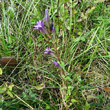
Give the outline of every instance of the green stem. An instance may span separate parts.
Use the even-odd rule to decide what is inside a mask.
[[[33,110],[35,108],[32,107],[27,103],[23,100],[17,95],[13,93],[15,97],[25,104],[31,109],[29,110]]]

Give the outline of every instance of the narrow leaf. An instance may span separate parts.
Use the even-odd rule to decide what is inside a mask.
[[[0,67],[0,75],[2,75],[2,69]]]

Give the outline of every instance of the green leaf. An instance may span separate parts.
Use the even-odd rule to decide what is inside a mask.
[[[0,94],[4,93],[5,92],[7,88],[3,86],[0,86]]]
[[[34,86],[34,88],[38,90],[42,90],[45,86],[45,84],[43,83],[37,86]]]
[[[65,86],[63,87],[61,87],[60,90],[63,90],[68,88]]]
[[[46,109],[50,109],[50,105],[49,107],[47,104]]]
[[[85,109],[85,110],[89,110],[90,109],[90,105],[86,100]]]
[[[90,95],[89,96],[88,94],[87,99],[96,99],[97,97]]]
[[[13,96],[12,92],[8,90],[6,93],[11,97],[13,98]]]
[[[93,8],[87,10],[85,14],[87,16],[92,13],[95,9],[95,7],[91,7]]]
[[[65,78],[67,81],[73,82],[71,78],[68,76]]]
[[[0,106],[3,104],[4,100],[4,99],[3,95],[0,95]]]
[[[84,41],[86,40],[85,37],[80,37],[82,38],[79,40]]]
[[[65,64],[62,60],[60,65],[65,71]]]
[[[9,7],[7,13],[11,16],[9,17],[13,18],[15,13],[14,14],[14,10],[13,7]]]
[[[11,83],[8,87],[9,90],[12,91],[12,88],[15,86],[12,84]]]
[[[73,99],[71,99],[72,104],[73,103],[78,102],[77,100]]]
[[[107,1],[105,0],[98,0],[94,1],[95,4]]]
[[[67,99],[71,96],[67,94],[65,95],[65,99],[63,100],[67,101]]]
[[[0,67],[0,75],[2,75],[2,69]]]

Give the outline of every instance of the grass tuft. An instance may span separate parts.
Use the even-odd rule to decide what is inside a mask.
[[[0,2],[0,61],[4,57],[14,57],[17,61],[17,65],[12,66],[8,66],[8,61],[7,65],[3,66],[0,64],[0,69],[2,70],[2,74],[0,74],[0,109],[7,110],[32,110],[36,109],[41,110],[69,110],[73,109],[78,110],[110,110],[109,98],[110,92],[110,45],[109,41],[110,31],[109,33],[110,27],[110,5],[108,1],[102,0],[69,0],[71,1],[59,0],[54,1],[52,0],[12,0],[8,1],[2,0]],[[46,25],[47,21],[43,22],[48,33],[44,34],[41,30],[34,30],[33,28],[38,20],[44,20],[45,13],[45,9],[48,9],[50,24],[52,21],[56,32],[53,35],[53,30],[51,30],[51,26]],[[44,50],[48,47],[50,47],[51,55],[50,53],[44,54]],[[56,61],[59,65],[55,66],[52,61]]]

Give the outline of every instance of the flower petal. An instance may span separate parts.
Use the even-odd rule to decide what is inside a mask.
[[[55,36],[55,28],[53,24],[53,22],[51,22],[51,28],[53,36]]]
[[[34,29],[43,30],[44,30],[44,24],[42,20],[39,20],[34,27]]]
[[[50,47],[48,47],[44,50],[44,54],[51,54],[52,52],[50,49]]]
[[[59,67],[59,65],[57,61],[53,61],[53,64],[57,67]]]
[[[49,18],[48,9],[45,9],[45,18],[44,18],[46,21],[47,26],[49,27]]]

